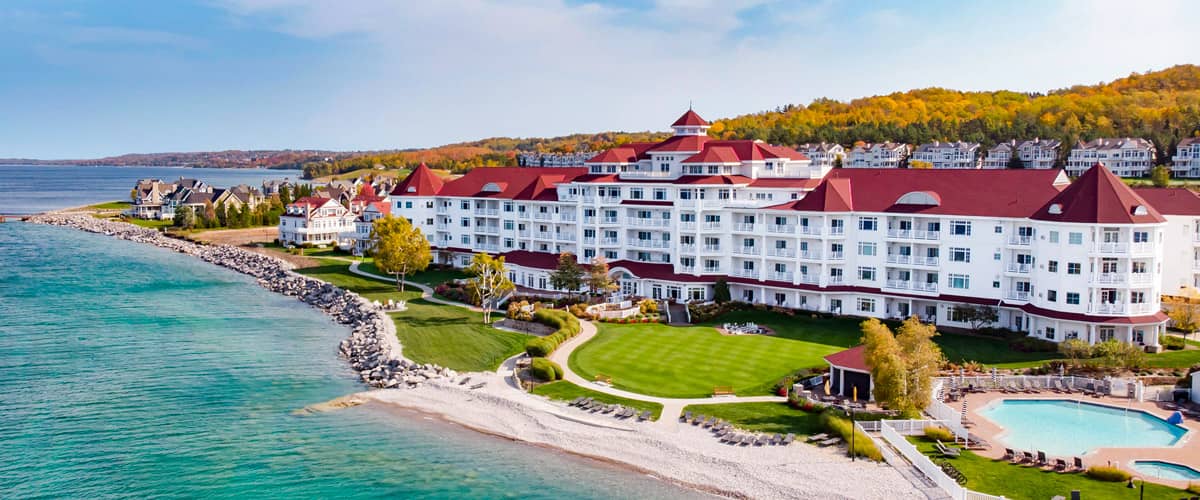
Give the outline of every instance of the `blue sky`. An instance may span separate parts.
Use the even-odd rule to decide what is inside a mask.
[[[546,136],[580,132],[664,129],[691,101],[706,118],[731,116],[824,97],[843,99],[929,86],[969,89],[1041,90],[1101,81],[1176,64],[1200,62],[1200,30],[1192,29],[1194,10],[1187,0],[1112,2],[1104,0],[969,2],[929,1],[911,3],[835,0],[627,0],[623,1],[547,0],[330,1],[326,0],[4,0],[0,12],[0,157],[87,158],[125,153],[266,148],[383,149],[430,146],[491,136]]]

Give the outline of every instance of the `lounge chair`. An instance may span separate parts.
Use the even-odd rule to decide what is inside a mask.
[[[581,396],[576,398],[569,403],[569,406],[576,406],[580,403],[585,399],[585,398]]]
[[[942,456],[951,457],[959,457],[961,453],[961,449],[953,447],[949,447],[945,445],[938,439],[936,442],[936,448]]]
[[[1088,396],[1092,396],[1096,393],[1094,383],[1088,383],[1082,391],[1083,395]]]
[[[476,390],[484,387],[488,384],[485,382],[481,382],[470,386],[471,391],[472,390]]]
[[[469,377],[465,377],[457,384],[461,386],[464,385],[465,385],[470,382],[471,378],[471,377],[467,376]]]
[[[757,435],[754,440],[753,445],[757,446],[761,446],[765,445],[767,441],[766,437],[762,435]]]
[[[1070,383],[1064,381],[1060,381],[1064,393],[1069,394],[1074,394],[1075,390]]]
[[[638,421],[643,421],[647,420],[651,417],[652,413],[651,411],[647,410],[641,413],[638,417]]]
[[[843,440],[839,437],[834,437],[816,443],[821,447],[825,447],[838,444]]]
[[[680,418],[680,420],[685,422],[690,421],[692,417],[692,412],[690,411],[686,411]]]
[[[1018,455],[1010,448],[1005,448],[1005,454],[1000,458],[1003,460],[1012,461],[1018,458]]]
[[[826,433],[818,433],[820,434],[811,435],[806,438],[806,442],[815,442],[824,440],[829,438],[829,435]]]
[[[1073,457],[1073,470],[1077,471],[1081,471],[1085,470],[1085,468],[1082,459],[1079,457]]]
[[[784,438],[782,444],[785,445],[789,445],[794,441],[795,437],[796,436],[792,433],[788,433]]]
[[[753,444],[754,440],[754,436],[752,435],[746,434],[748,435],[743,435],[741,439],[741,445],[749,445]]]
[[[1054,461],[1054,470],[1058,472],[1065,472],[1068,466],[1067,462],[1061,458],[1056,458]]]
[[[1024,450],[1021,454],[1021,462],[1028,462],[1033,463],[1035,459],[1034,455],[1030,452]]]
[[[692,425],[698,425],[702,423],[706,418],[704,415],[698,415],[697,417],[692,420],[691,421]]]
[[[1049,464],[1047,457],[1044,451],[1037,451],[1036,460],[1036,464],[1039,466],[1045,466]]]
[[[776,433],[771,438],[771,440],[770,444],[775,445],[777,445],[782,444],[784,437],[782,434]]]

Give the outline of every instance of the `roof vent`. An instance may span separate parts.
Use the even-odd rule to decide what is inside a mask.
[[[1136,205],[1132,211],[1133,215],[1140,216],[1148,215],[1148,211],[1145,205]]]
[[[486,183],[482,188],[482,192],[495,192],[497,193],[503,191],[500,185],[494,182]]]
[[[1054,215],[1061,215],[1063,212],[1063,208],[1061,203],[1055,203],[1050,205],[1048,209],[1048,213]]]
[[[895,204],[902,205],[917,205],[940,206],[940,198],[935,192],[927,191],[913,191],[905,194],[898,198]]]

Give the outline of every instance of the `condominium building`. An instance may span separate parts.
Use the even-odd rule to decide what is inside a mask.
[[[799,145],[796,149],[810,159],[814,168],[814,172],[826,172],[840,162],[844,163],[846,156],[845,148],[839,144],[833,143],[822,142],[818,143],[808,143]]]
[[[1096,163],[1102,163],[1115,174],[1121,177],[1141,177],[1147,175],[1155,162],[1155,148],[1150,141],[1139,138],[1100,138],[1087,142],[1079,142],[1069,153],[1066,165],[1067,175],[1078,176]]]
[[[1179,294],[1182,288],[1200,288],[1200,195],[1186,188],[1138,188],[1134,191],[1164,216],[1167,224],[1163,244],[1164,250],[1162,291],[1167,295]]]
[[[1172,166],[1171,168],[1173,176],[1179,178],[1200,178],[1200,137],[1192,137],[1181,140],[1176,149],[1176,153],[1172,160]]]
[[[279,227],[279,240],[281,244],[298,246],[305,245],[336,245],[342,242],[342,234],[355,231],[354,217],[349,210],[335,200],[323,197],[303,197],[288,205],[280,218]]]
[[[736,300],[790,308],[883,318],[918,317],[941,324],[965,327],[964,307],[992,307],[999,313],[996,325],[1054,341],[1077,337],[1094,343],[1112,338],[1156,348],[1166,318],[1160,311],[1165,218],[1103,166],[1094,166],[1072,184],[1060,170],[1008,170],[822,169],[798,151],[755,141],[721,141],[707,138],[707,122],[690,110],[673,125],[676,134],[662,142],[629,144],[600,153],[583,168],[478,168],[455,180],[442,180],[426,168],[418,168],[393,191],[392,213],[417,223],[429,237],[438,262],[466,266],[473,252],[504,254],[511,279],[519,285],[546,290],[557,252],[571,252],[587,263],[602,255],[624,293],[676,301],[711,300],[716,280],[726,280]]]
[[[842,165],[846,168],[899,168],[909,156],[909,146],[905,144],[900,144],[889,142],[882,143],[860,143],[855,145],[848,154]]]
[[[988,150],[987,155],[982,164],[982,168],[989,169],[1002,169],[1011,166],[1014,155],[1019,161],[1022,168],[1031,169],[1052,169],[1057,164],[1061,141],[1036,138],[1030,140],[1020,141],[1012,140],[1000,143]]]
[[[922,144],[913,152],[910,161],[910,168],[920,165],[935,169],[975,169],[980,168],[979,143],[957,142],[942,142],[937,141],[930,143]]]

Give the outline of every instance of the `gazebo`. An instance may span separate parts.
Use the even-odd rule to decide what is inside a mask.
[[[858,398],[867,401],[873,400],[873,385],[870,370],[864,359],[864,353],[865,345],[860,345],[849,349],[825,356],[824,360],[830,365],[830,394],[834,394],[849,398],[854,395],[854,388],[857,388]]]

